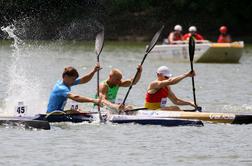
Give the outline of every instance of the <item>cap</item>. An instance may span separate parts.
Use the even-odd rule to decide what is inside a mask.
[[[225,26],[221,26],[219,29],[220,32],[223,33],[227,33],[227,27]]]
[[[180,25],[176,25],[174,28],[175,31],[182,31],[182,26]]]
[[[158,68],[157,71],[158,74],[162,74],[164,76],[171,77],[172,76],[171,72],[168,67],[164,66],[162,66]]]
[[[198,29],[194,26],[190,26],[189,28],[189,32],[196,32],[197,30]]]

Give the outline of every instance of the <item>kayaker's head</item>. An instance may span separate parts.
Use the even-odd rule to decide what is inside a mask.
[[[169,79],[172,75],[171,72],[168,67],[164,66],[162,66],[158,68],[157,71],[157,76],[158,80],[162,81],[163,80]]]
[[[194,26],[190,26],[188,30],[192,35],[196,33],[197,32],[197,28]]]
[[[221,26],[219,29],[220,33],[222,34],[226,34],[228,30],[226,26]]]
[[[75,81],[79,76],[79,75],[76,69],[70,66],[65,68],[63,73],[62,75],[63,81],[66,85],[71,86],[73,85]]]
[[[174,29],[175,33],[180,34],[182,31],[182,26],[181,25],[178,25],[174,26]]]
[[[112,69],[109,75],[109,80],[108,80],[110,85],[119,85],[121,82],[122,77],[122,73],[119,69],[113,68],[115,69]]]

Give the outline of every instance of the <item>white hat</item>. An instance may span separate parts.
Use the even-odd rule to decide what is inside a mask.
[[[182,31],[182,26],[180,25],[176,25],[174,28],[175,31]]]
[[[198,29],[194,26],[190,26],[189,28],[189,32],[196,32],[197,30]]]
[[[172,75],[168,67],[164,66],[162,66],[157,69],[157,73],[167,77],[171,77]]]

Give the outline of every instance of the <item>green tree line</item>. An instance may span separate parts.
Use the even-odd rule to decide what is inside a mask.
[[[165,25],[164,37],[172,30],[174,25],[178,24],[182,25],[185,34],[189,26],[193,25],[197,26],[199,32],[210,39],[215,40],[218,34],[218,28],[222,25],[228,26],[230,34],[236,38],[244,38],[251,41],[252,31],[251,33],[252,7],[252,1],[246,0],[241,1],[235,0],[144,0],[45,0],[0,0],[0,26],[6,26],[12,24],[16,26],[20,36],[27,39],[67,39],[86,40],[93,39],[95,34],[99,31],[104,28],[107,39],[120,39],[143,40],[151,37],[154,33],[161,25]]]

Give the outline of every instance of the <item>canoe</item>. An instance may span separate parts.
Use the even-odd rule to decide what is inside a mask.
[[[42,120],[36,120],[36,118],[32,117],[9,117],[5,116],[7,117],[0,117],[0,125],[15,126],[22,126],[27,129],[28,128],[34,128],[39,129],[50,130],[50,125],[48,121]]]
[[[173,119],[175,118],[160,118],[149,116],[128,115],[116,115],[112,114],[112,115],[103,114],[103,118],[108,122],[120,124],[128,123],[132,123],[144,125],[153,125],[168,126],[172,127],[173,126],[203,126],[203,124],[201,121],[197,120],[179,119],[180,118]],[[77,123],[86,122],[90,123],[95,121],[99,121],[99,117],[97,112],[85,112],[87,113],[82,112],[78,113],[62,113],[56,112],[58,113],[52,113],[48,115],[44,114],[39,114],[38,118],[35,119],[38,120],[46,120],[50,122],[50,123],[59,122],[68,122]]]
[[[244,46],[244,42],[242,41],[237,41],[239,42],[227,43],[214,43],[208,42],[196,43],[195,48],[195,53],[194,60],[195,62],[204,63],[239,63],[240,58],[241,58]],[[156,45],[153,49],[150,54],[154,56],[158,56],[174,61],[188,62],[189,60],[189,54],[188,43],[180,43],[176,44],[168,44]]]
[[[246,114],[248,115],[242,115],[231,113],[220,113],[200,112],[195,112],[171,111],[151,110],[139,110],[137,113],[137,115],[144,116],[150,116],[158,118],[175,118],[193,120],[198,120],[205,121],[213,123],[219,123],[238,124],[252,124],[252,115]]]

